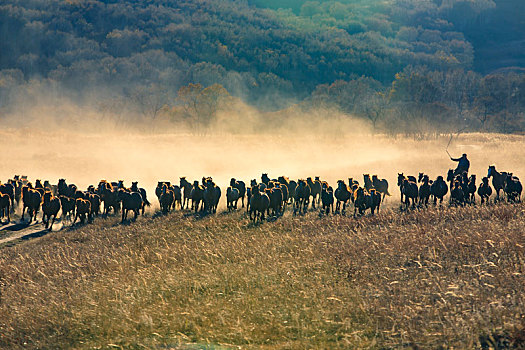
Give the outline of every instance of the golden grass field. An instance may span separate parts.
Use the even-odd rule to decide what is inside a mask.
[[[377,173],[390,181],[392,196],[379,216],[358,218],[334,216],[320,218],[316,211],[297,218],[290,215],[254,227],[242,210],[199,218],[179,211],[165,216],[150,215],[121,226],[119,217],[97,218],[93,224],[65,229],[26,241],[14,241],[0,248],[0,348],[31,348],[36,349],[79,348],[228,349],[245,348],[269,349],[342,348],[525,348],[525,206],[504,204],[458,208],[439,207],[405,212],[398,211],[399,195],[394,181],[398,171],[413,174],[423,170],[434,178],[454,165],[446,156],[447,135],[427,142],[365,135],[331,138],[319,137],[295,138],[275,136],[211,136],[202,140],[188,135],[86,134],[21,130],[2,134],[1,144],[11,150],[0,155],[3,166],[0,178],[5,179],[19,173],[56,182],[61,176],[84,187],[101,179],[137,181],[149,190],[149,199],[158,206],[152,190],[157,181],[213,175],[224,191],[230,176],[248,180],[268,171],[271,177],[286,174],[292,177],[319,175],[331,182],[352,176],[362,181],[362,173]],[[490,163],[525,178],[524,136],[471,134],[456,138],[449,149],[456,156],[468,151],[474,173],[484,177]]]
[[[525,302],[525,260],[524,205],[501,205],[485,207],[441,208],[401,213],[390,209],[375,217],[352,218],[338,216],[319,218],[316,212],[300,218],[289,216],[254,227],[241,213],[223,213],[199,219],[179,212],[122,226],[117,224],[117,218],[99,219],[92,225],[50,233],[43,237],[2,248],[0,255],[0,348],[262,348],[266,349],[343,348],[464,348],[525,346],[525,319],[523,313]]]

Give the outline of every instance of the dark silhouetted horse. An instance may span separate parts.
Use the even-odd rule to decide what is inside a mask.
[[[438,176],[435,181],[431,184],[430,188],[432,197],[433,197],[433,202],[435,206],[437,203],[437,199],[441,200],[440,201],[440,205],[443,201],[443,199],[448,192],[448,186],[446,182],[444,180],[443,176]]]
[[[482,177],[482,182],[479,187],[477,192],[480,198],[481,204],[484,204],[485,202],[489,203],[490,197],[492,193],[492,189],[490,186],[488,177]]]
[[[250,220],[253,220],[254,223],[258,221],[261,222],[265,219],[265,213],[268,209],[270,204],[270,199],[267,194],[260,191],[260,186],[256,185],[256,186],[251,187],[250,208],[249,212],[250,214]]]
[[[42,208],[43,214],[43,223],[45,224],[45,228],[51,231],[55,220],[57,215],[61,208],[61,203],[59,198],[54,196],[51,191],[45,191],[43,198]],[[50,219],[52,224],[49,224]],[[51,218],[52,216],[52,221]]]
[[[506,172],[501,172],[501,173],[497,171],[494,165],[490,165],[488,169],[488,173],[487,176],[488,178],[492,177],[492,184],[496,193],[496,196],[495,201],[499,201],[500,199],[500,194],[499,192],[505,188],[505,183],[508,173]]]
[[[335,213],[339,213],[339,212],[344,215],[346,212],[346,206],[348,201],[352,197],[352,193],[353,193],[348,187],[343,180],[338,180],[338,185],[336,190],[335,191],[335,197],[337,201],[336,204]],[[341,202],[342,204],[342,209],[341,206]]]
[[[129,211],[133,211],[134,213],[133,221],[135,221],[139,214],[140,210],[142,210],[144,205],[143,199],[140,193],[135,191],[130,192],[120,189],[118,192],[118,197],[122,204],[122,215],[121,224],[127,219],[127,215]]]

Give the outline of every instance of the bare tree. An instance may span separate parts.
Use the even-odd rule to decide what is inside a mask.
[[[150,84],[152,85],[138,87],[133,90],[130,95],[130,98],[136,106],[141,114],[145,117],[149,119],[154,120],[158,117],[160,111],[168,104],[169,98],[168,90],[165,88],[157,84]]]
[[[227,90],[221,84],[214,84],[205,88],[200,84],[190,84],[179,88],[178,95],[176,101],[178,106],[182,108],[183,117],[194,131],[202,131],[209,127],[215,118],[218,111],[231,97]]]
[[[358,108],[361,112],[372,124],[373,130],[376,131],[378,121],[384,118],[389,102],[388,97],[389,96],[382,92],[378,92],[372,91],[368,96],[364,97]]]

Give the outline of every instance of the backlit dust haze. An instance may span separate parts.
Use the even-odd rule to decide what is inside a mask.
[[[99,120],[95,123],[89,121],[92,115],[57,124],[56,118],[34,118],[17,126],[13,119],[0,133],[1,159],[0,179],[4,181],[16,174],[27,175],[32,182],[36,179],[48,180],[56,184],[59,178],[65,178],[68,183],[75,183],[83,189],[105,178],[110,181],[123,180],[128,187],[135,180],[149,191],[151,200],[157,181],[170,181],[177,184],[182,175],[193,181],[210,175],[225,192],[231,176],[249,183],[250,178],[260,181],[261,173],[268,173],[271,179],[284,174],[294,179],[319,176],[334,186],[337,180],[352,177],[362,182],[364,172],[389,180],[390,192],[394,198],[400,197],[396,184],[397,172],[414,175],[425,171],[433,180],[438,175],[446,175],[447,170],[457,165],[448,158],[446,147],[451,136],[445,135],[429,140],[416,141],[412,138],[386,136],[372,133],[364,121],[312,111],[313,119],[306,114],[280,119],[268,120],[274,127],[266,129],[264,120],[238,116],[233,119],[236,131],[211,128],[207,133],[199,135],[175,128],[159,126],[152,128],[146,124],[142,127],[123,128]],[[495,164],[498,170],[510,171],[522,178],[525,173],[525,137],[493,134],[461,134],[452,140],[448,150],[455,158],[466,152],[471,162],[471,173],[477,174],[478,180],[487,175],[488,165]]]

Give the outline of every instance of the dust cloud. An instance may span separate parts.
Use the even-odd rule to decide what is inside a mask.
[[[225,192],[231,176],[241,180],[260,179],[261,173],[268,173],[272,179],[284,174],[294,179],[319,176],[334,186],[337,180],[352,177],[362,182],[364,173],[375,174],[388,180],[393,198],[399,197],[396,181],[398,172],[415,175],[423,171],[433,179],[438,175],[445,175],[448,169],[457,165],[448,158],[446,149],[450,136],[444,135],[428,140],[417,140],[407,137],[394,137],[372,133],[365,122],[331,112],[311,111],[307,116],[296,111],[283,111],[266,116],[254,113],[235,117],[222,116],[230,121],[226,128],[212,127],[204,133],[191,133],[160,122],[154,127],[123,127],[87,113],[70,119],[42,118],[47,112],[43,110],[40,118],[35,117],[18,125],[12,121],[0,131],[1,159],[0,179],[4,181],[16,174],[27,175],[30,180],[41,179],[56,183],[62,177],[84,189],[102,179],[113,181],[124,180],[127,187],[135,180],[148,191],[150,199],[154,199],[153,191],[158,181],[170,181],[177,184],[182,175],[193,181],[210,175]],[[471,162],[471,172],[478,175],[478,181],[487,174],[488,165],[495,164],[498,170],[510,171],[519,176],[525,173],[525,137],[516,135],[482,134],[462,134],[453,139],[448,150],[455,158],[466,152]]]

